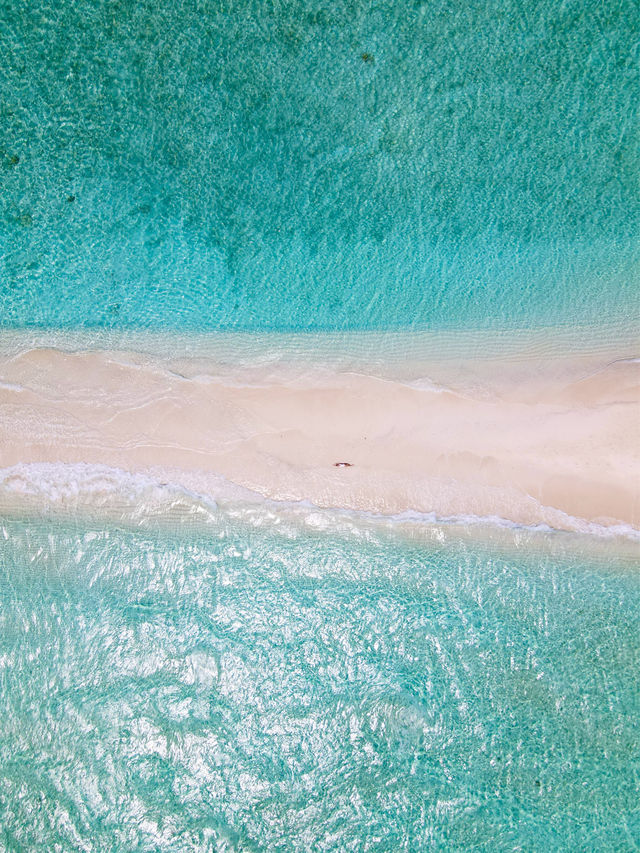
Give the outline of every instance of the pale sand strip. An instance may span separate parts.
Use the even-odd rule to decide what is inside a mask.
[[[520,358],[411,360],[403,377],[400,358],[393,370],[312,366],[311,359],[296,367],[284,362],[236,367],[218,355],[181,356],[171,360],[156,355],[109,352],[65,352],[49,348],[20,350],[12,345],[0,357],[0,467],[43,462],[101,464],[134,472],[170,470],[173,482],[215,498],[221,477],[276,500],[307,500],[319,506],[348,508],[392,515],[410,510],[439,516],[497,516],[524,525],[546,524],[557,529],[583,529],[585,523],[640,526],[640,420],[639,367],[628,347],[617,353],[585,352],[574,358],[544,358],[536,351]],[[335,462],[350,462],[352,467],[336,468]]]

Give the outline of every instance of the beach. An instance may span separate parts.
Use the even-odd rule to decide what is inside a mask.
[[[74,466],[75,494],[83,494],[77,465],[89,472],[99,466],[216,499],[239,488],[266,499],[390,516],[414,515],[438,519],[481,519],[580,532],[637,536],[640,529],[640,451],[639,366],[632,336],[605,347],[545,347],[544,338],[499,343],[499,337],[456,348],[422,337],[389,339],[377,346],[370,338],[351,348],[328,345],[333,359],[321,359],[322,351],[301,345],[265,346],[269,360],[223,337],[173,346],[121,339],[88,349],[88,338],[53,342],[27,332],[5,336],[0,349],[0,458],[2,503],[6,507],[37,501],[34,472],[47,465],[48,479],[64,479],[64,466]]]

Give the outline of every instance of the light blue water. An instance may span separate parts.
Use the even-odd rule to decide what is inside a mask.
[[[0,846],[9,850],[283,850],[315,851],[522,850],[635,850],[640,842],[638,733],[640,644],[640,588],[636,572],[612,561],[491,551],[452,540],[446,545],[411,544],[386,531],[333,535],[231,523],[220,514],[206,532],[165,535],[102,528],[65,527],[51,523],[5,522],[0,540]]]
[[[633,0],[545,2],[361,2],[160,0],[18,1],[0,7],[0,182],[0,325],[214,330],[521,327],[614,321],[630,312],[638,317],[639,205],[637,5]]]

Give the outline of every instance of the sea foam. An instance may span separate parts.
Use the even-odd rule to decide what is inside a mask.
[[[259,527],[270,526],[297,531],[304,529],[337,534],[377,534],[392,530],[427,535],[429,539],[437,539],[440,530],[463,531],[469,528],[527,534],[553,534],[568,538],[573,534],[598,540],[617,540],[635,545],[640,542],[640,531],[630,525],[622,524],[607,526],[587,521],[556,511],[562,518],[563,526],[560,530],[546,524],[521,524],[499,516],[466,514],[448,515],[410,510],[386,514],[348,508],[320,506],[308,500],[277,500],[233,483],[221,476],[209,477],[207,481],[208,492],[191,488],[184,482],[190,479],[187,473],[156,468],[140,472],[132,472],[110,466],[81,463],[22,463],[0,470],[0,510],[10,514],[37,511],[81,520],[83,517],[143,526],[152,522],[189,523],[200,526],[219,522],[221,514],[227,521]]]

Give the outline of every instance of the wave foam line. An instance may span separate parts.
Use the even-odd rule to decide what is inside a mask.
[[[371,522],[375,524],[462,527],[486,527],[533,533],[575,533],[601,539],[624,539],[630,542],[640,542],[640,530],[626,524],[606,526],[561,513],[565,524],[564,530],[543,523],[531,524],[518,523],[500,516],[465,514],[442,516],[434,512],[406,511],[388,514],[338,507],[322,507],[308,500],[279,500],[267,497],[218,477],[215,496],[190,489],[182,483],[154,477],[151,472],[131,472],[108,466],[83,463],[22,463],[0,470],[0,508],[24,502],[28,505],[70,511],[81,516],[92,510],[115,510],[122,514],[122,520],[140,521],[145,518],[197,517],[199,521],[215,521],[219,513],[238,522],[251,522],[257,512],[294,513],[305,526],[321,532],[334,530],[337,518],[358,522]]]

